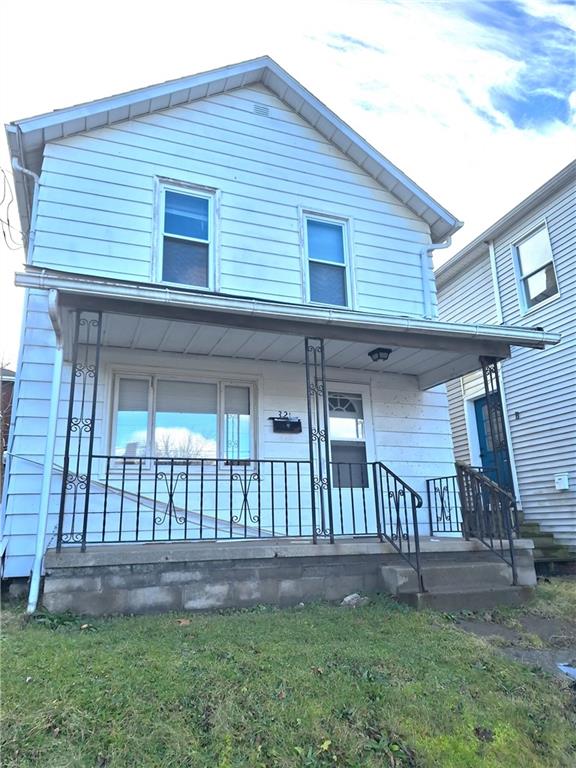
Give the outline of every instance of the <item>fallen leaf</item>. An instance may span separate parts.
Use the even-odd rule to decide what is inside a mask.
[[[179,618],[181,619],[177,619],[177,624],[180,626],[187,626],[191,624],[191,620],[189,619],[183,618]]]
[[[286,698],[286,693],[284,689],[281,689],[278,694],[278,699],[283,700]]]

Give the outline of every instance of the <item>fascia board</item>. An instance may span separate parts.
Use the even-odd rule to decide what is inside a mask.
[[[462,339],[475,339],[517,346],[540,348],[559,343],[560,335],[539,330],[510,326],[495,326],[487,324],[461,324],[407,317],[395,317],[327,308],[285,304],[228,296],[197,293],[145,285],[132,285],[120,282],[74,275],[48,274],[44,270],[16,273],[16,286],[55,290],[65,292],[162,304],[192,307],[208,311],[241,314],[283,320],[304,320],[326,325],[394,332],[410,332],[432,336]]]
[[[475,261],[482,251],[488,249],[488,243],[494,240],[528,214],[536,207],[540,205],[557,192],[576,180],[576,159],[568,165],[541,186],[468,244],[440,267],[435,272],[436,279],[439,284],[444,282]]]

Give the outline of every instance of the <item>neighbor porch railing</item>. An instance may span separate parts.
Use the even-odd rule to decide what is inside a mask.
[[[518,535],[519,525],[518,512],[515,497],[484,474],[464,464],[456,462],[456,466],[462,517],[462,530],[466,539],[476,538],[512,568],[513,585],[517,583],[517,579],[514,544],[514,537]]]

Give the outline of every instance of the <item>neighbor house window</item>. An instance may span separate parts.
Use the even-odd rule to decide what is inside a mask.
[[[547,229],[544,225],[514,244],[520,279],[521,300],[526,310],[558,294],[558,288],[549,237]]]
[[[161,376],[138,378],[118,376],[114,422],[113,453],[117,456],[153,456],[164,458],[210,459],[221,458],[233,461],[244,461],[251,458],[253,443],[252,392],[250,385],[230,384],[223,382],[213,382],[174,380]]]
[[[305,217],[305,226],[306,249],[308,264],[309,301],[332,305],[345,306],[349,305],[347,267],[346,228],[345,223],[331,220],[309,217]]]
[[[211,288],[212,213],[213,199],[212,195],[184,189],[162,187],[162,237],[160,267],[160,277],[162,281],[196,287]]]

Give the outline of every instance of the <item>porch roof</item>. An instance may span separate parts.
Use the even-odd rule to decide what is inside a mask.
[[[305,336],[323,337],[326,341],[327,366],[417,376],[420,389],[427,389],[480,368],[479,356],[502,358],[510,357],[512,346],[539,348],[559,342],[560,336],[542,330],[490,325],[449,323],[412,317],[378,315],[342,309],[275,302],[173,288],[40,270],[29,270],[16,276],[16,285],[50,290],[53,321],[64,325],[63,312],[77,308],[88,311],[101,311],[105,314],[103,343],[110,347],[297,363],[303,363],[303,347],[298,340]],[[378,345],[393,350],[387,362],[372,363],[367,353]],[[207,327],[214,329],[206,338]]]

